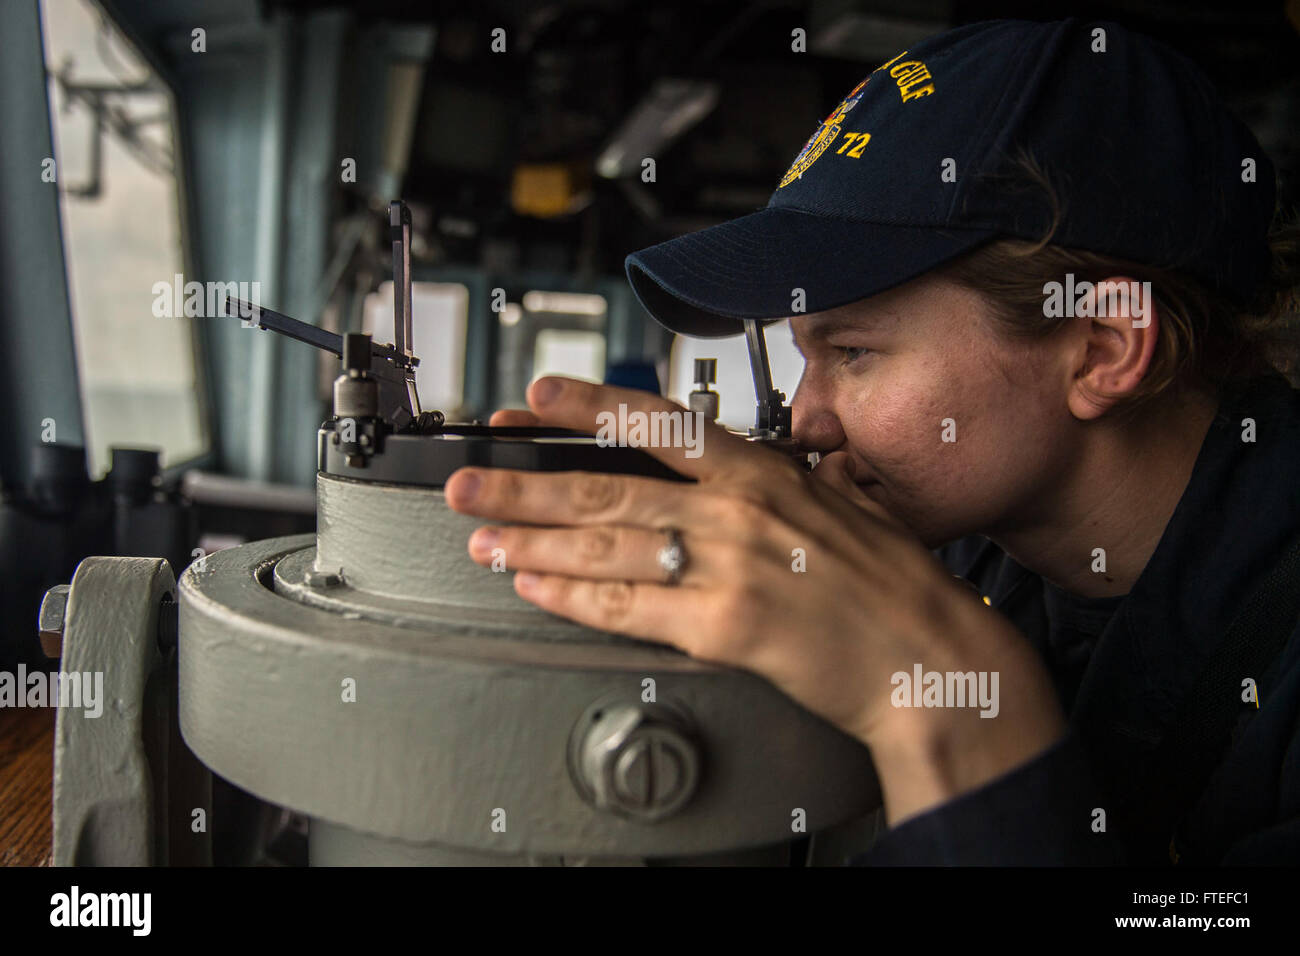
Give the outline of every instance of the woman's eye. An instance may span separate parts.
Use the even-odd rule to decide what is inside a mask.
[[[850,364],[869,353],[873,350],[863,347],[836,347],[836,351],[840,353],[844,364]]]

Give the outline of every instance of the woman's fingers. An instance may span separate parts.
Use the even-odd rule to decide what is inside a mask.
[[[444,486],[448,504],[453,510],[489,519],[537,525],[629,524],[654,529],[665,527],[710,527],[714,515],[707,510],[710,496],[688,494],[694,486],[643,477],[585,472],[535,472],[511,469],[470,467],[457,470]]]
[[[850,455],[845,452],[836,451],[822,456],[817,466],[812,472],[814,479],[836,488],[848,496],[860,491],[855,482],[856,476],[856,468]]]
[[[531,411],[515,409],[501,409],[491,414],[488,425],[492,427],[535,427],[541,425],[541,419]]]
[[[687,411],[659,396],[567,379],[543,378],[529,388],[529,402],[536,411],[500,410],[490,418],[493,426],[549,424],[594,433],[610,418],[616,419],[616,439],[637,415],[650,422],[650,447],[640,447],[700,484],[669,483],[640,477],[587,473],[545,473],[473,468],[459,470],[446,485],[447,504],[457,511],[505,523],[541,526],[631,525],[656,533],[669,525],[698,532],[712,541],[739,543],[751,550],[742,559],[769,553],[780,541],[786,562],[832,553],[855,563],[895,560],[907,529],[885,507],[857,486],[850,456],[842,452],[827,454],[811,477],[775,451],[726,432],[713,422],[700,422]],[[704,429],[685,437],[694,441],[655,446],[657,415],[676,423],[673,413]],[[546,384],[559,387],[551,401],[538,401]],[[630,576],[646,580],[645,570],[627,570]]]
[[[590,580],[555,574],[535,574],[521,573],[514,578],[515,589],[519,595],[542,609],[592,628],[671,645],[696,657],[698,649],[694,644],[696,629],[682,628],[683,620],[702,622],[714,619],[715,597],[708,590],[621,580]]]
[[[602,579],[628,579],[654,582],[665,577],[657,561],[658,551],[668,543],[664,533],[626,525],[601,525],[581,528],[561,528],[486,527],[476,530],[469,540],[470,555],[481,564],[490,564],[499,557],[510,571],[524,570]],[[701,574],[699,547],[683,533],[683,545],[691,556],[691,566],[684,571],[680,583],[688,585]]]
[[[636,476],[580,472],[542,472],[470,467],[456,471],[445,486],[447,504],[455,511],[503,523],[550,527],[628,525],[659,535],[666,526],[696,533],[710,541],[742,545],[741,561],[774,554],[779,545],[784,562],[798,558],[795,548],[807,555],[832,552],[859,563],[896,537],[885,527],[902,530],[894,518],[845,480],[822,481],[795,474],[779,477],[776,468],[760,483],[737,475],[703,485],[668,482]],[[719,570],[724,579],[735,571]],[[776,453],[764,450],[764,458]]]
[[[863,488],[856,483],[856,467],[848,453],[837,451],[823,456],[811,475],[813,489],[820,501],[835,512],[842,515],[865,512],[894,527],[903,530],[904,526],[888,509],[867,495]],[[839,496],[824,494],[826,489],[834,490]]]
[[[509,571],[532,571],[601,580],[620,579],[657,583],[666,582],[666,574],[658,561],[659,552],[670,544],[665,532],[624,525],[596,525],[578,528],[542,528],[515,526],[478,528],[469,539],[470,554],[479,564]],[[683,587],[708,586],[733,578],[737,573],[753,573],[755,561],[762,559],[785,561],[786,543],[760,542],[750,547],[684,528],[678,530],[687,561],[677,582]]]
[[[528,403],[550,424],[582,431],[610,444],[623,443],[637,447],[682,475],[700,480],[725,473],[748,471],[754,473],[773,464],[769,454],[707,418],[661,396],[644,391],[597,384],[562,377],[548,376],[533,382],[528,391]]]

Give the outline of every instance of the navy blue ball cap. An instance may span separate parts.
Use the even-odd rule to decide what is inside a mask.
[[[815,130],[761,211],[631,253],[624,266],[640,303],[663,325],[678,333],[711,338],[738,333],[745,318],[768,322],[849,304],[910,280],[994,238],[1042,239],[1060,213],[1052,243],[1187,272],[1235,301],[1246,303],[1268,273],[1267,236],[1275,201],[1274,168],[1251,132],[1224,107],[1205,75],[1183,55],[1116,24],[1073,19],[1050,23],[994,21],[962,27],[923,41],[878,67],[853,89]],[[1056,211],[1017,165],[1026,156],[1045,171],[1062,204]]]

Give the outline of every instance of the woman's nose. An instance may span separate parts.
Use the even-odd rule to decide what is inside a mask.
[[[829,404],[817,392],[816,388],[810,388],[805,378],[801,381],[792,401],[792,432],[794,439],[807,449],[824,453],[832,451],[842,446],[846,438],[838,418]]]

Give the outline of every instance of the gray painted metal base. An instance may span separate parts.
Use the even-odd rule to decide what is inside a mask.
[[[545,613],[515,596],[509,578],[473,564],[464,548],[477,520],[449,511],[440,491],[319,477],[319,541],[305,535],[253,543],[214,554],[180,578],[180,717],[186,743],[207,765],[243,789],[312,817],[312,862],[427,862],[663,859],[752,852],[765,859],[791,838],[852,820],[879,805],[879,792],[867,749],[749,673],[709,666],[664,647],[592,631]],[[654,820],[642,812],[657,806],[666,813]]]
[[[175,662],[158,642],[160,607],[174,595],[175,582],[169,564],[160,558],[88,557],[78,566],[69,590],[63,624],[60,673],[102,679],[102,697],[91,710],[86,700],[61,699],[56,718],[53,797],[54,864],[60,866],[210,865],[211,778],[184,748],[176,729]]]

